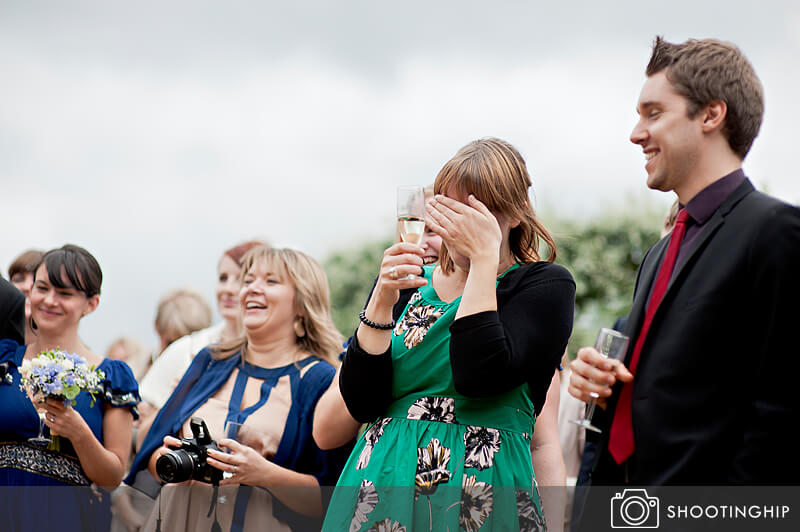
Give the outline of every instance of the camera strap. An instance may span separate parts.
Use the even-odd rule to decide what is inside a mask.
[[[210,532],[222,532],[221,527],[218,521],[217,514],[217,505],[219,494],[219,486],[217,483],[213,483],[213,489],[210,506],[206,517],[210,517],[213,511],[214,517],[214,521],[211,527]]]
[[[161,510],[161,501],[163,493],[164,484],[161,484],[161,489],[158,494],[157,497],[158,511],[158,515],[155,532],[161,532],[161,523],[162,519]]]

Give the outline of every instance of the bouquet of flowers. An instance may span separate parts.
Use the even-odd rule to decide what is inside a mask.
[[[96,394],[101,391],[100,383],[105,377],[104,373],[88,363],[83,357],[56,348],[41,353],[33,359],[23,361],[20,371],[21,379],[21,388],[29,393],[33,399],[42,402],[48,398],[60,399],[75,405],[75,399],[82,390],[91,393],[93,407]]]

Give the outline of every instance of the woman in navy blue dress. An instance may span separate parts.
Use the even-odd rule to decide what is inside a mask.
[[[0,385],[0,486],[4,486],[0,504],[4,530],[37,530],[53,527],[63,530],[107,530],[110,524],[109,495],[103,488],[114,489],[122,479],[130,446],[132,425],[139,397],[137,384],[129,367],[123,362],[103,358],[90,350],[79,338],[78,326],[81,319],[95,310],[99,302],[102,273],[96,259],[84,249],[72,244],[47,252],[36,271],[31,296],[31,325],[34,340],[25,346],[10,340],[0,341],[0,363],[7,368],[7,377]],[[51,433],[58,435],[59,447],[57,451],[27,441],[39,433],[39,417],[36,406],[21,388],[19,369],[24,362],[53,347],[81,356],[104,373],[101,393],[95,402],[86,391],[77,395],[75,406],[65,407],[62,402],[51,399],[38,407],[46,409],[44,421]]]

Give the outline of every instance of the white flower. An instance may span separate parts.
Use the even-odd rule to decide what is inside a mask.
[[[68,395],[73,404],[75,395],[81,391],[89,391],[94,403],[94,394],[98,393],[99,383],[104,377],[101,371],[92,369],[81,356],[68,354],[62,350],[57,349],[44,352],[29,361],[24,361],[20,370],[23,378],[21,383],[30,397],[43,399],[49,396],[61,396]],[[49,370],[39,374],[35,373],[36,369],[45,367]],[[65,387],[67,382],[71,383],[66,392]],[[88,386],[92,382],[95,386]]]
[[[459,518],[459,526],[468,532],[476,532],[481,528],[493,508],[493,491],[491,485],[485,482],[477,481],[476,476],[468,476],[463,474],[462,489],[461,508]]]
[[[465,454],[465,467],[483,470],[493,466],[493,456],[499,451],[501,443],[500,432],[496,429],[487,427],[475,426],[468,426],[464,434]]]
[[[359,490],[354,516],[350,525],[349,532],[357,532],[367,520],[367,515],[373,511],[378,503],[379,499],[376,489],[372,481],[364,479]]]
[[[450,397],[423,397],[416,400],[407,411],[407,415],[408,419],[427,420],[448,423],[457,423],[455,413],[455,400]]]

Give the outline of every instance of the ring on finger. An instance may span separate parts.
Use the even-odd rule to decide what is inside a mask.
[[[234,466],[233,474],[236,475],[238,472],[238,467],[239,466],[235,465]]]
[[[398,272],[396,267],[394,266],[393,266],[389,268],[388,273],[390,278],[394,280],[397,280],[398,276]]]
[[[55,420],[55,416],[51,415],[49,417],[50,422],[54,422]]]

